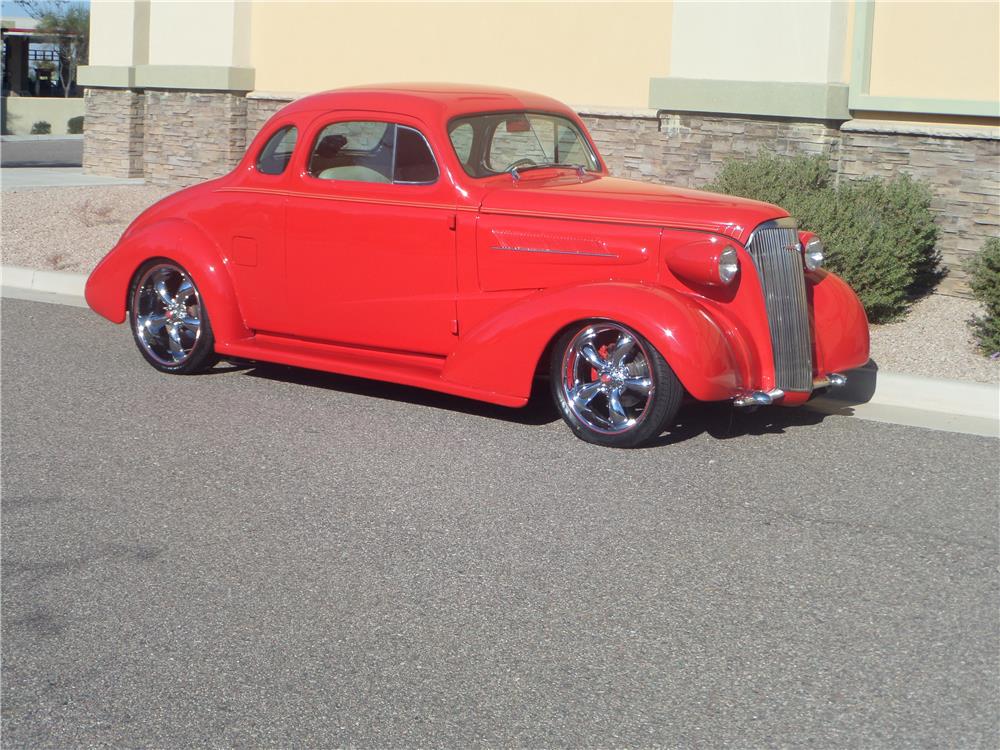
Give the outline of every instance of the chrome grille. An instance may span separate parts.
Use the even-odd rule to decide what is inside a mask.
[[[812,391],[812,346],[808,306],[802,261],[798,246],[797,230],[792,219],[783,219],[762,224],[753,232],[747,247],[755,264],[763,290],[773,350],[775,374],[775,386],[785,391]]]

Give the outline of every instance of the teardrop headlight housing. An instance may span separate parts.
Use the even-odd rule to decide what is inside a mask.
[[[805,267],[808,271],[815,271],[820,269],[824,266],[825,260],[824,246],[821,240],[813,234],[806,241],[802,243],[802,248],[803,260]]]
[[[718,260],[718,276],[720,281],[723,285],[727,285],[733,282],[739,271],[739,261],[737,253],[734,247],[730,246],[726,246],[724,250],[720,253]]]

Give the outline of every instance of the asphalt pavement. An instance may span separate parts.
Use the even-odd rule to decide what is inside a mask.
[[[687,407],[674,431],[649,450],[613,452],[574,439],[542,397],[518,412],[400,387],[279,367],[221,367],[213,375],[164,376],[143,363],[126,330],[79,308],[2,300],[2,729],[4,747],[151,746],[411,746],[996,747],[1000,744],[999,441],[775,407],[746,416],[724,407]]]
[[[82,166],[83,136],[61,138],[57,136],[32,138],[16,137],[4,137],[0,147],[0,165],[4,168],[25,168],[36,167],[65,168]]]
[[[54,187],[72,187],[141,184],[145,183],[142,178],[118,178],[86,174],[82,167],[83,137],[58,137],[4,136],[0,148],[0,191],[20,191],[32,189]]]

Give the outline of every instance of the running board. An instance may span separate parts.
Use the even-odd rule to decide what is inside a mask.
[[[522,407],[528,402],[526,398],[477,389],[443,380],[441,375],[445,362],[445,357],[423,355],[316,342],[258,333],[256,336],[216,347],[219,356],[287,365],[321,371],[407,385],[510,407]]]

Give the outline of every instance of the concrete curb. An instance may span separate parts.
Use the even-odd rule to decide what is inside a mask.
[[[857,417],[870,420],[992,437],[1000,437],[1000,389],[998,385],[931,378],[881,371],[873,364],[849,372],[847,384],[809,402],[807,408],[824,413]],[[0,294],[5,297],[85,307],[84,288],[87,276],[83,274],[37,270],[13,266],[0,266]]]
[[[807,408],[825,413],[855,416],[866,419],[990,437],[1000,437],[1000,385],[940,379],[881,371],[873,363],[865,367],[848,372],[848,383],[841,389],[829,389],[826,394],[809,402]]]
[[[2,265],[0,269],[0,295],[7,298],[22,299],[81,307],[87,307],[84,297],[84,290],[87,274],[37,270],[14,266]]]

